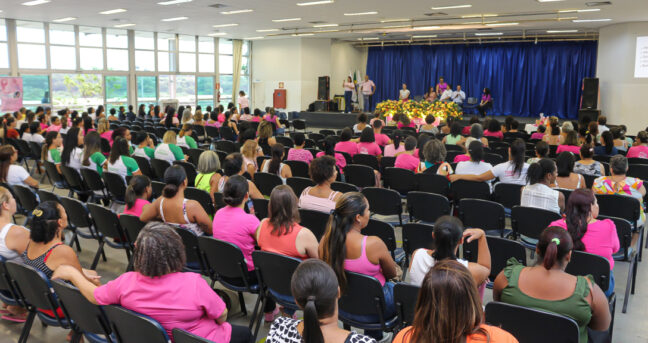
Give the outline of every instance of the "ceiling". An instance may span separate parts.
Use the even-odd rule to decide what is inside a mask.
[[[121,24],[136,24],[128,29],[200,35],[222,32],[225,38],[238,38],[263,37],[267,39],[279,39],[302,33],[314,33],[313,37],[333,38],[356,41],[364,39],[375,40],[406,39],[414,35],[446,37],[470,36],[475,38],[475,33],[501,32],[505,35],[526,35],[547,34],[547,30],[578,30],[578,34],[589,32],[597,32],[599,27],[622,22],[645,21],[648,17],[648,0],[610,0],[612,4],[597,6],[588,6],[584,0],[572,0],[545,2],[534,0],[338,0],[331,4],[298,7],[295,3],[313,0],[195,0],[186,3],[164,6],[157,4],[160,0],[56,0],[36,6],[25,6],[20,4],[28,0],[1,0],[0,5],[0,17],[50,22],[56,19],[67,17],[78,18],[65,23],[94,26],[111,27]],[[225,15],[220,12],[252,8],[253,12]],[[102,15],[97,12],[121,8],[127,12],[108,15]],[[611,19],[610,21],[574,23],[572,19]],[[471,8],[441,9],[431,9],[437,7],[471,4]],[[376,11],[374,15],[347,16],[343,14]],[[185,16],[187,20],[165,22],[161,19]],[[276,22],[272,19],[302,18],[298,21]],[[574,12],[562,12],[558,11],[600,9],[600,11]],[[233,27],[213,28],[218,24],[239,24]],[[340,26],[313,28],[317,25],[336,24]],[[380,22],[394,19],[408,19],[403,22]],[[256,32],[271,29],[279,31]],[[214,8],[217,3],[223,7]]]

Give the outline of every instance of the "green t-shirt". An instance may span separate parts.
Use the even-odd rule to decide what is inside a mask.
[[[137,147],[132,155],[144,157],[150,159],[155,158],[155,150],[149,147],[145,147],[141,148]]]
[[[127,176],[131,176],[140,169],[137,163],[133,158],[128,156],[123,155],[113,163],[108,162],[107,171],[121,175],[125,177]]]
[[[181,148],[174,144],[161,143],[163,144],[158,145],[155,151],[155,158],[165,160],[171,163],[178,160],[184,160],[184,154]]]
[[[107,160],[103,154],[99,152],[95,152],[89,158],[91,166],[89,167],[96,169],[100,176],[103,174],[103,166],[106,161]]]
[[[53,163],[56,164],[60,164],[61,162],[61,155],[59,150],[55,148],[54,149],[50,149],[48,152],[48,161]]]
[[[182,138],[178,138],[178,144],[176,144],[180,146],[184,145],[189,148],[198,148],[198,146],[195,140],[190,136],[183,136]],[[186,144],[181,144],[184,142]]]

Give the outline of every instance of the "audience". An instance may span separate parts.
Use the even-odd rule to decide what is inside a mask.
[[[60,133],[56,131],[49,131],[46,135],[44,145],[43,143],[41,158],[43,161],[47,161],[53,163],[56,167],[59,173],[61,173],[60,164],[61,166],[61,155],[59,150],[62,145],[62,139]]]
[[[357,117],[357,122],[353,127],[353,133],[356,134],[360,134],[367,126],[368,128],[367,121],[368,119],[366,114],[364,113],[360,113]]]
[[[408,136],[405,141],[405,151],[397,154],[395,162],[394,167],[399,168],[410,170],[416,172],[419,167],[420,161],[418,157],[414,155],[415,150],[417,143],[416,137],[412,136]]]
[[[241,147],[240,151],[243,157],[244,168],[251,178],[254,178],[254,174],[258,169],[257,161],[257,157],[264,155],[262,149],[254,139],[250,139],[245,141]],[[313,155],[308,152],[311,157]]]
[[[539,161],[540,159],[548,157],[550,148],[548,144],[544,141],[538,141],[535,145],[534,151],[536,156],[536,157],[529,158],[527,161],[528,165]]]
[[[527,178],[528,184],[522,188],[520,205],[526,207],[531,207],[538,208],[554,212],[559,214],[564,211],[565,203],[564,194],[550,187],[556,183],[557,171],[556,163],[549,159],[543,159],[530,165],[528,169]]]
[[[556,117],[551,117],[549,120],[549,127],[550,131],[549,134],[545,134],[543,138],[543,140],[549,144],[550,145],[557,145],[555,146],[562,144],[563,138],[561,134],[559,125],[558,120]]]
[[[627,158],[648,158],[648,132],[644,131],[640,131],[637,135],[635,145],[629,148],[627,155],[626,154]]]
[[[483,135],[486,137],[493,137],[502,140],[504,135],[503,134],[501,130],[501,126],[498,120],[493,118],[489,120],[488,125],[488,129],[484,131]]]
[[[620,127],[615,127],[608,130],[611,132],[613,140],[614,146],[618,151],[622,151],[627,152],[628,148],[628,142],[625,140],[624,133]]]
[[[507,266],[496,278],[493,288],[493,296],[494,300],[521,306],[530,307],[555,313],[566,316],[576,321],[579,326],[580,337],[579,343],[588,343],[588,335],[587,328],[598,331],[603,331],[608,329],[611,317],[607,299],[601,289],[593,280],[591,276],[574,276],[566,273],[565,269],[571,258],[573,246],[572,240],[569,233],[561,227],[552,226],[543,231],[537,244],[536,253],[538,257],[536,265],[530,267],[526,267],[513,258],[508,260]]]
[[[285,184],[287,178],[292,177],[292,172],[289,165],[287,165],[281,162],[284,158],[285,154],[284,146],[280,143],[277,143],[271,147],[271,159],[267,160],[264,160],[261,166],[260,171],[266,173],[275,174],[279,176],[284,184]]]
[[[564,139],[563,144],[559,145],[556,150],[556,154],[560,154],[561,152],[566,151],[570,152],[574,154],[579,154],[580,150],[580,146],[579,144],[577,135],[575,131],[571,130],[565,135]]]
[[[113,143],[107,165],[107,171],[113,173],[121,175],[125,180],[126,176],[140,175],[142,174],[137,163],[130,155],[128,142],[123,137],[117,137]]]
[[[12,145],[4,145],[0,147],[0,182],[8,184],[10,186],[19,185],[38,189],[39,185],[38,181],[31,177],[29,172],[23,167],[21,165],[15,164],[18,158],[18,152]]]
[[[638,226],[642,226],[645,221],[645,211],[643,199],[646,194],[646,190],[641,179],[626,176],[628,168],[628,162],[627,158],[621,155],[615,155],[610,160],[610,176],[602,176],[595,179],[592,188],[595,194],[616,194],[629,196],[637,199],[640,205],[640,217],[637,223]]]
[[[563,189],[572,189],[586,188],[586,183],[583,176],[580,174],[574,173],[575,158],[573,153],[566,151],[559,154],[556,160],[557,169],[556,186]]]
[[[351,141],[352,135],[353,134],[351,129],[347,127],[343,129],[340,135],[340,140],[335,146],[335,151],[347,153],[352,157],[359,152],[358,150],[358,146],[355,142]]]
[[[81,163],[83,152],[82,148],[84,141],[84,135],[82,130],[78,128],[74,127],[74,128],[69,129],[63,141],[63,150],[61,156],[61,160],[62,164],[78,171],[81,167]]]
[[[194,183],[196,188],[207,192],[213,200],[213,194],[218,191],[218,183],[221,178],[220,169],[221,168],[218,154],[208,149],[200,154],[196,170],[198,171]]]
[[[483,161],[484,155],[484,151],[482,143],[478,141],[472,141],[468,147],[468,151],[467,152],[470,157],[470,161],[463,161],[458,163],[456,167],[455,174],[466,174],[479,175],[485,173],[493,168],[491,164]]]
[[[419,129],[419,133],[428,133],[434,135],[438,134],[439,132],[438,128],[434,124],[437,118],[430,114],[428,114],[425,118],[425,124],[422,124]]]
[[[270,122],[262,121],[258,128],[258,136],[257,141],[259,145],[262,149],[265,154],[270,154],[271,146],[277,144],[276,140],[273,135],[273,128]]]
[[[378,119],[374,119],[372,125],[374,131],[375,141],[379,146],[384,147],[388,145],[391,141],[391,139],[385,134],[381,133],[383,125],[383,124],[382,120]]]
[[[601,145],[594,148],[594,152],[596,155],[611,156],[617,155],[618,151],[614,145],[612,133],[608,129],[602,133],[600,137],[600,141]]]
[[[475,140],[480,141],[481,141],[484,146],[488,147],[488,140],[484,137],[484,133],[482,125],[478,123],[476,123],[471,125],[470,132],[470,136],[466,138],[462,138],[457,144],[465,147],[470,145],[471,142]]]
[[[165,160],[172,164],[175,161],[185,161],[186,157],[183,152],[181,148],[177,145],[176,134],[173,130],[167,130],[163,137],[163,142],[157,146],[154,153],[154,157],[157,159]]]
[[[293,136],[294,140],[295,146],[296,147],[290,148],[286,159],[289,160],[303,161],[304,162],[309,163],[313,160],[313,156],[311,152],[304,149],[305,145],[305,137],[303,133],[298,133]]]
[[[457,122],[454,122],[450,128],[450,131],[448,135],[444,136],[442,142],[445,144],[450,145],[454,145],[458,144],[463,140],[463,136],[461,135],[462,131],[461,125]]]
[[[546,128],[544,125],[539,125],[538,124],[537,131],[532,134],[530,138],[532,140],[543,140],[545,134]]]
[[[224,175],[218,179],[217,184],[217,191],[221,193],[223,192],[225,184],[230,177],[236,175],[243,175],[245,171],[243,164],[243,156],[239,153],[232,153],[227,156],[224,160],[222,166]],[[248,180],[248,186],[251,199],[263,199],[263,196],[256,186],[252,181]]]
[[[134,149],[133,156],[138,156],[144,158],[148,160],[155,158],[155,146],[152,139],[146,131],[140,131],[136,133],[132,143],[133,143],[135,147]]]
[[[433,173],[446,176],[453,173],[453,170],[449,163],[445,162],[446,154],[447,154],[445,146],[439,141],[435,139],[431,139],[425,144],[422,150],[425,160],[419,164],[418,172]]]
[[[500,183],[509,183],[523,185],[527,184],[527,172],[529,165],[524,162],[525,154],[525,142],[521,139],[516,139],[511,145],[509,149],[509,161],[496,165],[490,170],[479,175],[458,174],[450,175],[449,177],[451,181],[461,180],[476,181],[487,181],[498,178]]]
[[[405,151],[405,147],[402,143],[404,137],[406,136],[404,132],[400,130],[395,130],[392,135],[393,137],[392,142],[384,147],[384,157],[394,157],[401,152]]]
[[[581,174],[595,176],[601,176],[605,175],[605,169],[603,165],[599,162],[593,159],[594,151],[593,145],[585,143],[581,146],[580,151],[580,155],[581,159],[575,163],[574,168],[574,172]]]
[[[367,127],[362,131],[359,142],[357,144],[357,150],[359,154],[366,154],[375,156],[380,159],[382,152],[378,144],[375,143],[375,137],[374,133],[372,129]]]
[[[198,145],[192,136],[192,125],[184,123],[179,133],[178,133],[176,145],[180,147],[184,147],[188,149],[197,149]]]
[[[335,182],[337,175],[336,162],[331,156],[323,156],[317,158],[312,161],[309,167],[309,173],[311,178],[316,185],[312,187],[306,187],[300,196],[298,204],[300,208],[313,210],[328,213],[335,208],[336,203],[342,195],[342,193],[331,190],[331,184]]]
[[[101,153],[101,138],[99,134],[95,131],[87,132],[84,138],[83,155],[81,163],[81,167],[97,171],[101,177],[102,174],[107,161],[106,157]]]
[[[125,200],[125,206],[122,214],[126,214],[135,216],[139,218],[145,205],[150,204],[149,200],[152,195],[152,188],[150,179],[144,175],[134,175],[131,179],[127,188],[126,188],[124,200]]]

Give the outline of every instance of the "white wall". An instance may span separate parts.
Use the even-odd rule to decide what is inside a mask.
[[[302,85],[301,98],[302,110],[305,110],[309,104],[317,100],[318,86],[318,76],[331,76],[331,39],[302,39],[302,46],[301,77]]]
[[[331,96],[336,94],[343,95],[344,91],[342,85],[343,80],[345,80],[349,74],[358,70],[359,70],[363,76],[366,71],[368,52],[368,48],[357,48],[347,42],[339,41],[334,41],[331,45],[331,63],[332,67],[331,74]]]
[[[623,124],[627,125],[629,133],[633,135],[648,126],[648,113],[645,100],[648,95],[648,78],[634,78],[634,71],[636,40],[636,36],[648,36],[648,22],[636,22],[611,25],[601,28],[599,32],[599,39],[597,65],[597,76],[600,82],[600,94],[599,107],[607,117],[610,124]]]

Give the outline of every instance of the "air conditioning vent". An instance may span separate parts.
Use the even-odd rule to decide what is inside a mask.
[[[423,15],[431,17],[442,16],[447,16],[448,14],[444,12],[429,12],[431,13],[426,13]]]
[[[224,4],[220,4],[216,3],[216,4],[209,5],[208,7],[209,7],[218,9],[223,8],[228,6]]]
[[[603,6],[612,5],[612,2],[610,1],[593,1],[591,2],[585,2],[586,6],[591,7],[598,7]]]
[[[324,24],[328,22],[325,21],[311,21],[308,23],[315,25],[320,24]]]

